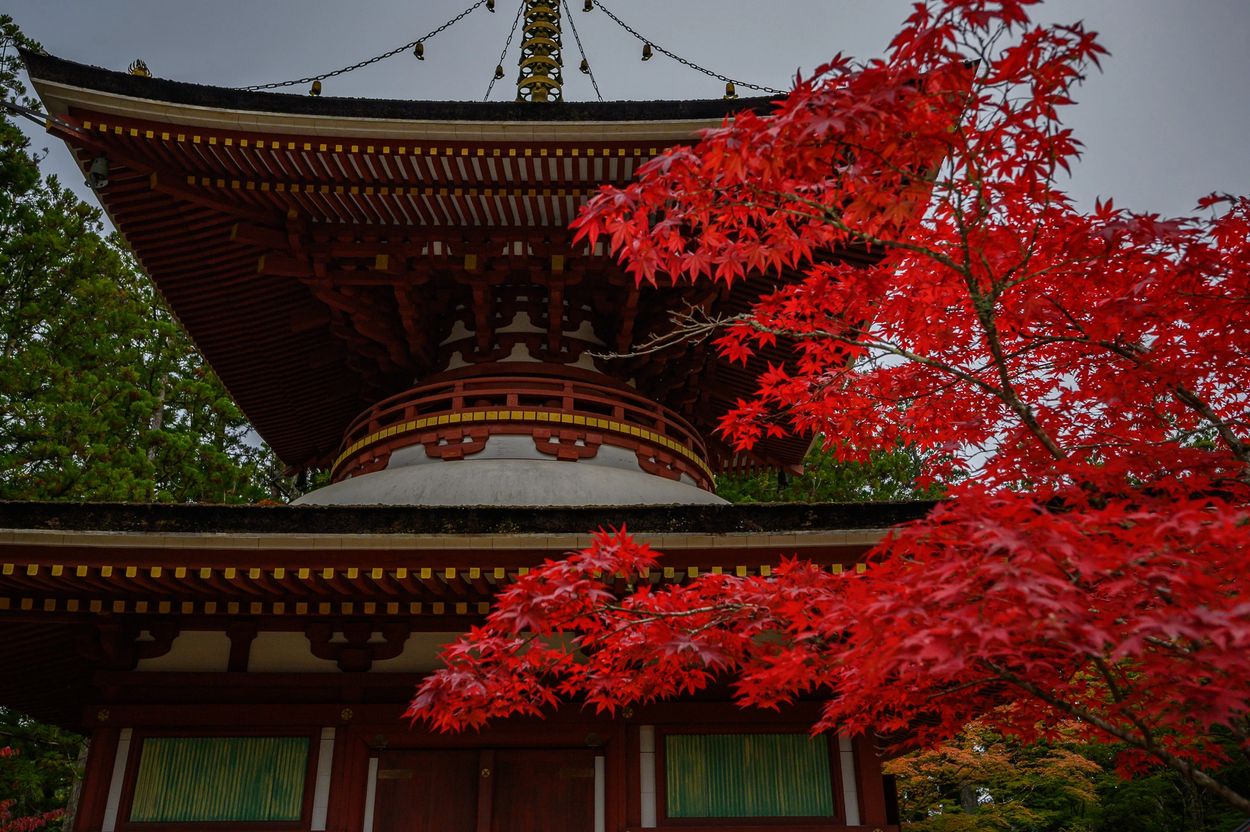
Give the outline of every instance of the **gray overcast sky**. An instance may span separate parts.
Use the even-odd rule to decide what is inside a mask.
[[[1189,213],[1198,197],[1213,190],[1246,193],[1250,184],[1250,0],[1049,0],[1034,10],[1036,20],[1063,22],[1084,19],[1111,52],[1102,74],[1092,75],[1064,117],[1088,147],[1069,189],[1081,201],[1112,195],[1121,206],[1175,215]],[[8,0],[2,5],[30,35],[56,56],[119,70],[139,56],[161,77],[226,87],[314,75],[377,54],[423,35],[463,9],[471,0],[370,0],[364,3],[317,0]],[[783,89],[797,67],[809,70],[838,50],[862,59],[880,55],[911,6],[898,0],[609,0],[609,5],[626,23],[678,54],[728,76]],[[324,94],[421,99],[482,99],[520,0],[499,0],[495,15],[480,9],[427,44],[424,63],[404,53],[372,67],[327,82]],[[645,65],[638,60],[640,45],[599,11],[582,14],[580,0],[568,2],[605,99],[719,97],[722,85],[659,54]],[[592,99],[590,83],[576,71],[577,50],[566,24],[566,97]],[[80,179],[63,146],[40,136],[37,146],[50,146],[49,167],[75,186]],[[516,39],[491,98],[502,99],[515,94]]]

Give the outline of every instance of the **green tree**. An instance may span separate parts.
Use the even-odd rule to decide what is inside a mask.
[[[717,494],[731,502],[867,502],[931,499],[942,495],[941,485],[921,485],[916,481],[921,471],[921,458],[915,451],[903,448],[888,452],[873,452],[866,463],[838,461],[830,450],[818,441],[804,459],[802,475],[788,476],[781,472],[766,471],[753,474],[717,477]]]
[[[1228,832],[1245,818],[1176,773],[1158,767],[1129,781],[1116,773],[1117,758],[1126,750],[1122,745],[1078,742],[1060,735],[1052,741],[1026,744],[994,732],[975,721],[954,739],[935,748],[909,754],[886,763],[886,771],[897,776],[900,808],[906,832],[1107,832]],[[1219,770],[1220,778],[1240,788],[1250,788],[1250,763],[1231,741],[1226,751],[1235,762]]]
[[[0,123],[0,498],[25,500],[168,501],[241,502],[283,497],[281,476],[270,452],[253,439],[248,423],[196,350],[118,236],[104,236],[100,212],[79,200],[52,177],[43,177],[25,136],[7,115]],[[11,46],[24,40],[10,17],[0,15],[0,90],[8,100],[31,105],[18,78],[18,60]]]
[[[79,755],[83,745],[83,737],[26,718],[0,707],[0,832],[40,829],[59,829],[61,817],[77,772]]]
[[[1098,832],[1112,832],[1123,829],[1132,829],[1144,832],[1230,832],[1246,820],[1244,816],[1172,770],[1157,767],[1128,781],[1114,773],[1117,759],[1126,749],[1120,745],[1084,744],[1079,751],[1103,767],[1104,773],[1098,784],[1098,798],[1093,814],[1097,821],[1092,828]],[[1228,762],[1217,772],[1222,781],[1243,792],[1250,790],[1250,760],[1245,749],[1227,736],[1222,741]]]
[[[1097,803],[1097,787],[1105,775],[1104,768],[1069,745],[1038,743],[1025,746],[974,722],[952,741],[930,751],[914,753],[890,762],[885,769],[898,777],[900,805],[904,828],[912,832],[995,832],[1013,830],[1032,832],[1093,832],[1089,809]]]

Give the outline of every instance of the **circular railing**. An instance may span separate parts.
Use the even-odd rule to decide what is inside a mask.
[[[605,443],[638,450],[640,465],[666,467],[665,476],[689,475],[700,487],[711,490],[712,478],[704,442],[688,422],[664,406],[606,378],[603,383],[587,378],[568,378],[569,368],[558,368],[549,375],[530,372],[521,373],[500,372],[439,379],[413,388],[375,404],[350,423],[332,469],[335,481],[382,467],[392,451],[428,440],[436,434],[468,430],[489,434],[576,431],[600,436]]]

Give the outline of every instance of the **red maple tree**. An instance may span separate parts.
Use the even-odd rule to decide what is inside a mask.
[[[1250,801],[1210,775],[1230,746],[1250,739],[1250,598],[1244,574],[1250,539],[1250,199],[1223,195],[1203,199],[1197,218],[1170,219],[1116,209],[1109,200],[1083,212],[1060,187],[1080,147],[1058,114],[1104,51],[1081,25],[1038,27],[1023,0],[937,0],[917,6],[883,58],[860,64],[840,55],[804,79],[767,116],[747,112],[643,167],[635,184],[602,192],[577,221],[582,237],[607,240],[638,280],[732,281],[749,271],[777,274],[776,290],[743,316],[683,321],[686,334],[715,330],[723,353],[743,360],[763,344],[793,344],[794,362],[768,368],[755,395],[726,416],[720,429],[741,448],[782,431],[820,432],[843,460],[905,445],[925,452],[927,477],[959,481],[930,516],[895,531],[870,553],[867,572],[836,575],[801,562],[785,562],[767,578],[706,575],[682,585],[615,594],[612,578],[654,568],[656,554],[623,533],[601,533],[589,549],[531,572],[502,594],[487,621],[445,652],[447,666],[422,684],[410,714],[453,729],[516,713],[537,714],[573,696],[601,709],[685,693],[729,677],[744,705],[776,707],[802,694],[826,697],[820,728],[897,734],[900,747],[933,743],[978,716],[991,728],[1032,740],[1067,724],[1133,749],[1124,766],[1166,765],[1248,813]],[[880,258],[867,268],[838,259],[848,249]]]

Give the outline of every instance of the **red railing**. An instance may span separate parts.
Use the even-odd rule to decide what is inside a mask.
[[[495,374],[448,379],[421,385],[380,401],[355,419],[346,431],[335,466],[335,478],[346,472],[345,463],[368,455],[375,446],[394,443],[397,437],[430,429],[430,417],[458,414],[457,422],[447,427],[490,424],[479,415],[496,410],[498,421],[529,422],[537,426],[553,426],[536,414],[562,414],[600,420],[598,425],[588,425],[589,429],[631,436],[634,440],[664,449],[664,438],[681,447],[667,449],[687,458],[710,479],[707,449],[702,439],[690,424],[666,407],[622,385],[600,384],[592,381],[531,374]],[[420,422],[422,427],[387,434],[389,428]],[[535,413],[536,419],[516,419],[516,412]],[[625,429],[603,426],[603,420]],[[640,429],[641,434],[628,431],[631,427]],[[465,414],[480,414],[466,419]]]

